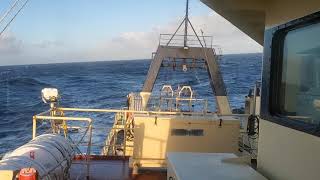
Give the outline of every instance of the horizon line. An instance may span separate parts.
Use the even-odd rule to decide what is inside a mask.
[[[13,66],[20,66],[37,65],[46,65],[63,64],[81,63],[89,63],[106,62],[110,62],[127,61],[137,61],[148,60],[152,60],[149,58],[145,58],[147,59],[142,58],[140,59],[130,59],[106,60],[95,60],[89,61],[91,60],[86,60],[80,61],[82,60],[77,60],[73,61],[65,62],[42,63],[38,63],[22,64],[10,64],[0,65],[0,67]],[[262,52],[253,52],[249,53],[234,53],[221,55],[224,56],[237,55],[254,54],[262,54]]]

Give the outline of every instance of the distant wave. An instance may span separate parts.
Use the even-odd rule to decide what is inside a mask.
[[[53,85],[48,84],[32,78],[20,77],[16,77],[18,78],[9,78],[5,80],[1,80],[0,83],[0,85],[4,85],[6,84],[14,86],[43,86],[50,87]]]

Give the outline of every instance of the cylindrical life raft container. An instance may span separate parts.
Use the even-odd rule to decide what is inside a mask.
[[[71,162],[74,155],[74,150],[70,142],[63,137],[59,135],[53,134],[45,134],[37,137],[28,143],[20,147],[15,150],[10,154],[0,161],[0,170],[19,171],[24,168],[33,168],[37,171],[39,179],[58,180],[68,179],[68,171],[71,165]]]

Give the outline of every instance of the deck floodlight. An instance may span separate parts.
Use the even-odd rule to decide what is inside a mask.
[[[58,90],[59,89],[53,88],[44,88],[44,90],[43,88],[41,92],[42,96],[42,99],[44,103],[53,103],[57,102],[59,97]]]
[[[185,73],[188,69],[187,68],[187,65],[185,63],[182,67],[182,69]]]

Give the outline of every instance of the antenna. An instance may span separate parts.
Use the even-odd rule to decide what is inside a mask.
[[[184,35],[183,34],[184,38],[184,48],[187,49],[188,49],[188,42],[187,44],[188,38],[188,27],[189,23],[191,28],[192,28],[192,30],[196,37],[199,42],[199,45],[200,43],[201,47],[204,47],[202,43],[193,26],[189,19],[189,0],[186,0],[186,12],[185,16],[183,20],[174,33],[169,40],[166,45],[169,46],[169,45],[174,37],[175,37],[177,33],[183,24],[183,23],[185,24]]]
[[[184,23],[185,21],[185,25],[184,38],[184,47],[187,47],[187,41],[188,31],[188,27],[189,17],[188,19],[189,11],[189,0],[186,0],[186,13]]]

